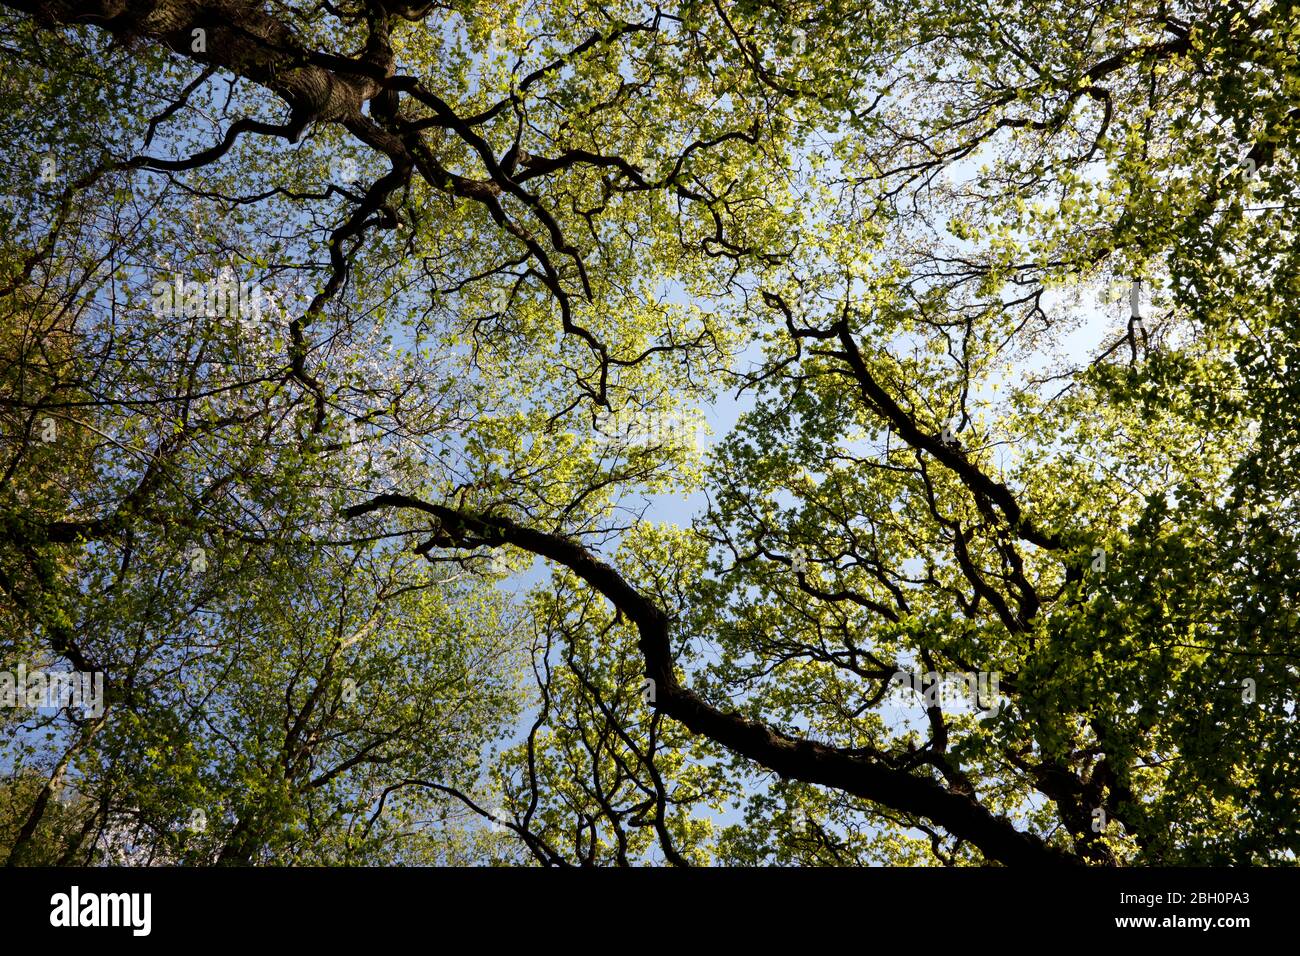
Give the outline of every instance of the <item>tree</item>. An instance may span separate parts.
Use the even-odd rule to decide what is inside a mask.
[[[145,858],[213,862],[481,859],[552,864],[742,862],[1017,864],[1294,863],[1300,835],[1296,790],[1296,415],[1285,370],[1295,346],[1296,7],[1292,4],[1006,2],[974,11],[958,4],[709,2],[311,5],[202,0],[86,4],[6,2],[7,221],[16,225],[0,276],[16,342],[59,345],[5,349],[5,650],[107,674],[107,718],[59,717],[46,791],[73,768],[96,825]],[[739,421],[704,450],[690,436],[707,409],[733,409]],[[36,451],[29,422],[64,416],[77,443]],[[343,671],[385,688],[358,713],[341,705]],[[655,519],[658,503],[678,492],[700,504],[688,529]],[[212,833],[180,835],[177,815],[207,805]],[[461,811],[484,819],[481,832],[420,825]],[[513,602],[496,583],[527,571],[531,590]],[[470,755],[496,740],[485,768]],[[744,820],[713,820],[730,803]]]

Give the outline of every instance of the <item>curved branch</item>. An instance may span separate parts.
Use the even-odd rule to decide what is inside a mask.
[[[522,526],[505,517],[463,512],[403,494],[383,494],[343,511],[348,519],[386,509],[415,510],[436,518],[438,527],[429,545],[464,548],[509,544],[564,565],[606,598],[636,625],[647,676],[656,682],[656,708],[697,733],[785,777],[830,787],[932,821],[980,848],[988,857],[1006,864],[1056,865],[1080,862],[1034,835],[1017,830],[1009,821],[988,811],[970,795],[950,791],[939,784],[884,765],[872,755],[846,751],[782,733],[738,713],[720,710],[677,681],[670,638],[670,617],[663,609],[625,580],[616,569],[566,537]]]

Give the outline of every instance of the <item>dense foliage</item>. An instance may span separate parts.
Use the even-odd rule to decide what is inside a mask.
[[[248,0],[7,0],[0,8],[0,149],[0,669],[103,674],[104,707],[1,707],[0,855],[12,863],[886,863],[1293,864],[1300,845],[1297,612],[1300,593],[1300,387],[1300,262],[1295,185],[1300,144],[1300,14],[1295,3],[765,0],[294,3]],[[966,682],[971,694],[939,693],[934,674]]]

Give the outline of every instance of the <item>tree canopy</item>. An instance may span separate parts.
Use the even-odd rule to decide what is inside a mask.
[[[813,0],[294,2],[246,0],[6,0],[0,7],[0,124],[0,672],[102,674],[103,706],[0,706],[0,856],[10,863],[1059,864],[1295,864],[1299,841],[1300,385],[1300,258],[1295,188],[1300,141],[1300,11],[1295,3]]]

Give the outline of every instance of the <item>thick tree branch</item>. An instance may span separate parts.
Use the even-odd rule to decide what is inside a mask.
[[[518,525],[509,518],[463,512],[403,494],[383,494],[344,511],[347,518],[354,518],[385,509],[415,510],[436,518],[439,526],[432,540],[440,546],[468,548],[509,544],[564,565],[604,596],[636,625],[647,674],[656,684],[656,708],[695,732],[785,777],[827,786],[932,821],[980,848],[989,858],[1011,865],[1024,864],[1051,865],[1077,862],[1073,857],[1044,843],[1039,837],[1016,830],[1010,822],[989,812],[970,795],[950,791],[937,783],[884,765],[872,756],[848,752],[811,741],[790,737],[745,716],[716,708],[677,680],[670,638],[670,618],[658,605],[627,582],[615,568],[591,554],[585,547],[561,536]]]

